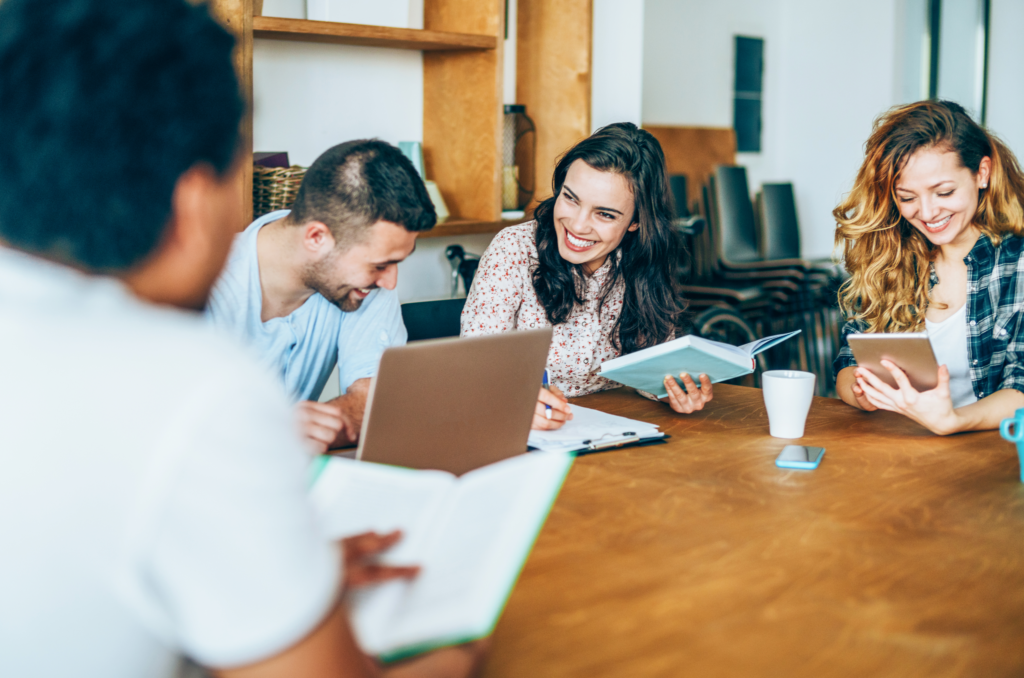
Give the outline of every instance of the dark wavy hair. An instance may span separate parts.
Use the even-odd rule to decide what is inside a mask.
[[[554,208],[570,166],[579,159],[596,170],[620,174],[629,182],[634,200],[634,211],[631,222],[640,224],[636,231],[627,231],[618,249],[622,256],[610,255],[611,271],[603,292],[600,307],[619,280],[625,281],[622,312],[611,335],[612,344],[625,355],[661,343],[673,337],[682,318],[685,307],[674,274],[681,252],[680,242],[671,225],[673,215],[663,153],[659,143],[650,133],[630,123],[616,123],[603,127],[560,157],[553,176],[553,197],[542,202],[535,210],[538,259],[531,272],[533,285],[551,324],[564,322],[576,306],[584,304],[585,281],[581,265],[573,264],[560,257],[553,215]]]

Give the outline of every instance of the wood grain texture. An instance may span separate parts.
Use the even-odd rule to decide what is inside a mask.
[[[509,226],[524,223],[527,219],[490,221],[479,221],[460,219],[448,219],[447,221],[437,224],[434,228],[419,235],[418,239],[444,237],[462,235],[496,233]]]
[[[253,89],[253,0],[208,0],[211,12],[236,38],[236,46],[233,58],[241,89],[247,110],[240,127],[239,151],[242,156],[242,166],[239,179],[239,199],[242,204],[242,222],[239,226],[239,230],[244,229],[252,220],[253,211],[252,200],[252,181],[253,126],[252,111]]]
[[[503,34],[504,0],[434,0],[425,4],[424,24],[426,30],[467,33],[490,36],[496,40],[497,48],[485,51],[424,51],[424,102],[423,147],[427,178],[436,182],[453,217],[481,221],[495,221],[499,219],[501,208],[501,119],[503,41],[497,38]]]
[[[486,677],[806,676],[1020,676],[1024,671],[1024,494],[1014,447],[992,431],[938,438],[904,418],[890,413],[862,413],[834,399],[815,398],[802,443],[828,449],[818,471],[779,470],[773,461],[787,441],[770,438],[761,390],[718,384],[713,402],[701,413],[680,416],[623,388],[575,400],[580,404],[660,424],[673,438],[665,445],[622,450],[578,458],[497,627]]]
[[[256,38],[341,44],[420,50],[484,50],[497,48],[497,36],[387,27],[324,21],[315,21],[258,16],[254,18],[253,30]]]
[[[716,165],[734,165],[736,161],[736,142],[735,131],[729,128],[714,128],[644,125],[644,129],[650,132],[660,143],[666,158],[668,174],[686,174],[688,178],[688,191],[690,204],[700,200],[702,187],[712,173]]]
[[[573,145],[590,134],[592,21],[592,0],[517,0],[517,102],[526,105],[526,112],[536,125],[537,143],[534,204],[552,195],[551,180],[557,159]]]

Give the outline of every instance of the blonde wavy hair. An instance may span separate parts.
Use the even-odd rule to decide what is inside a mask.
[[[982,158],[990,157],[992,165],[987,189],[980,191],[979,202],[973,223],[998,246],[1005,234],[1024,236],[1024,176],[1014,155],[1000,140],[975,122],[959,104],[945,101],[923,101],[890,109],[875,121],[853,189],[832,212],[837,222],[836,245],[841,251],[850,277],[839,289],[839,304],[848,318],[865,321],[868,332],[903,332],[920,330],[929,301],[930,265],[938,250],[901,215],[894,187],[909,158],[919,149],[938,148],[957,152],[962,166],[977,174]]]

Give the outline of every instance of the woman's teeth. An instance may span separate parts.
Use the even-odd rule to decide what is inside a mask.
[[[937,222],[924,222],[926,227],[930,230],[936,231],[941,229],[946,226],[950,219],[952,215],[950,215]]]
[[[568,231],[566,231],[566,238],[569,244],[578,249],[584,249],[594,245],[596,241],[586,240],[581,239],[575,236]]]

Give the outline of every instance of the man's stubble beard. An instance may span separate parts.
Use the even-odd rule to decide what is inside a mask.
[[[363,300],[354,298],[351,293],[359,288],[344,283],[339,287],[334,287],[328,282],[326,272],[335,258],[329,254],[324,260],[308,265],[303,275],[303,283],[308,287],[321,295],[344,312],[354,312],[360,308]]]

